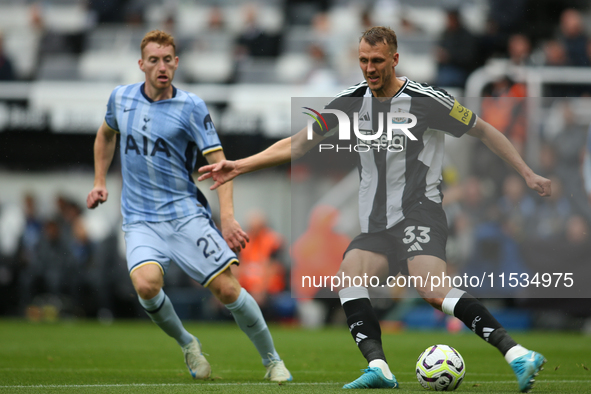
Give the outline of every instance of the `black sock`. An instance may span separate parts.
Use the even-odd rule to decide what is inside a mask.
[[[464,324],[479,336],[492,345],[498,348],[501,353],[505,355],[509,349],[516,345],[516,343],[502,326],[492,315],[484,305],[478,300],[467,293],[464,293],[455,306],[454,311],[454,316],[461,320]]]
[[[347,322],[349,329],[361,352],[368,362],[378,359],[383,360],[387,362],[383,351],[381,339],[381,330],[378,319],[368,298],[360,298],[344,302],[343,308],[347,318]]]

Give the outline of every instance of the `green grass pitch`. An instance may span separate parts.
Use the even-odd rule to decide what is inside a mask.
[[[342,385],[358,377],[366,366],[346,327],[311,330],[271,326],[277,348],[294,377],[294,382],[279,385],[263,381],[264,369],[254,348],[234,324],[186,323],[187,328],[199,337],[213,369],[213,379],[208,381],[193,381],[184,365],[182,354],[176,343],[149,321],[119,322],[106,327],[93,322],[69,322],[35,324],[14,320],[0,320],[0,393],[257,393],[342,393]],[[470,332],[451,334],[441,331],[407,331],[399,333],[384,333],[383,340],[389,363],[401,385],[400,392],[427,392],[417,382],[414,371],[416,357],[429,345],[441,343],[455,347],[463,355],[468,372],[458,392],[483,393],[517,393],[517,383],[510,368],[497,351]],[[591,393],[591,342],[591,338],[576,333],[536,332],[513,333],[517,341],[544,354],[548,360],[534,387],[533,393]]]

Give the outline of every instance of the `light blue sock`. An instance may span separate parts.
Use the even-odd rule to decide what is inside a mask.
[[[263,364],[267,366],[271,360],[281,360],[274,347],[273,340],[260,309],[258,305],[254,299],[246,290],[242,288],[238,299],[234,302],[225,306],[229,309],[238,325],[249,338],[252,342],[261,356]]]
[[[171,302],[162,289],[153,299],[145,300],[138,296],[139,301],[152,321],[158,325],[164,332],[176,340],[180,346],[184,346],[192,342],[193,337],[183,326],[181,321],[175,311]]]

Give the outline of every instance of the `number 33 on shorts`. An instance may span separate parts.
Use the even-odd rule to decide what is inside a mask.
[[[430,227],[420,226],[409,226],[404,229],[405,236],[402,240],[406,245],[416,240],[421,243],[428,243],[430,240],[429,232],[431,231]],[[418,233],[418,235],[415,234]]]

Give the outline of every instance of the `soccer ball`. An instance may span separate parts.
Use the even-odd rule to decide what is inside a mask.
[[[461,383],[465,375],[465,364],[463,359],[459,353],[452,347],[445,345],[433,345],[422,352],[417,361],[416,366],[416,373],[419,383],[426,389],[438,391],[451,391],[456,389]]]

